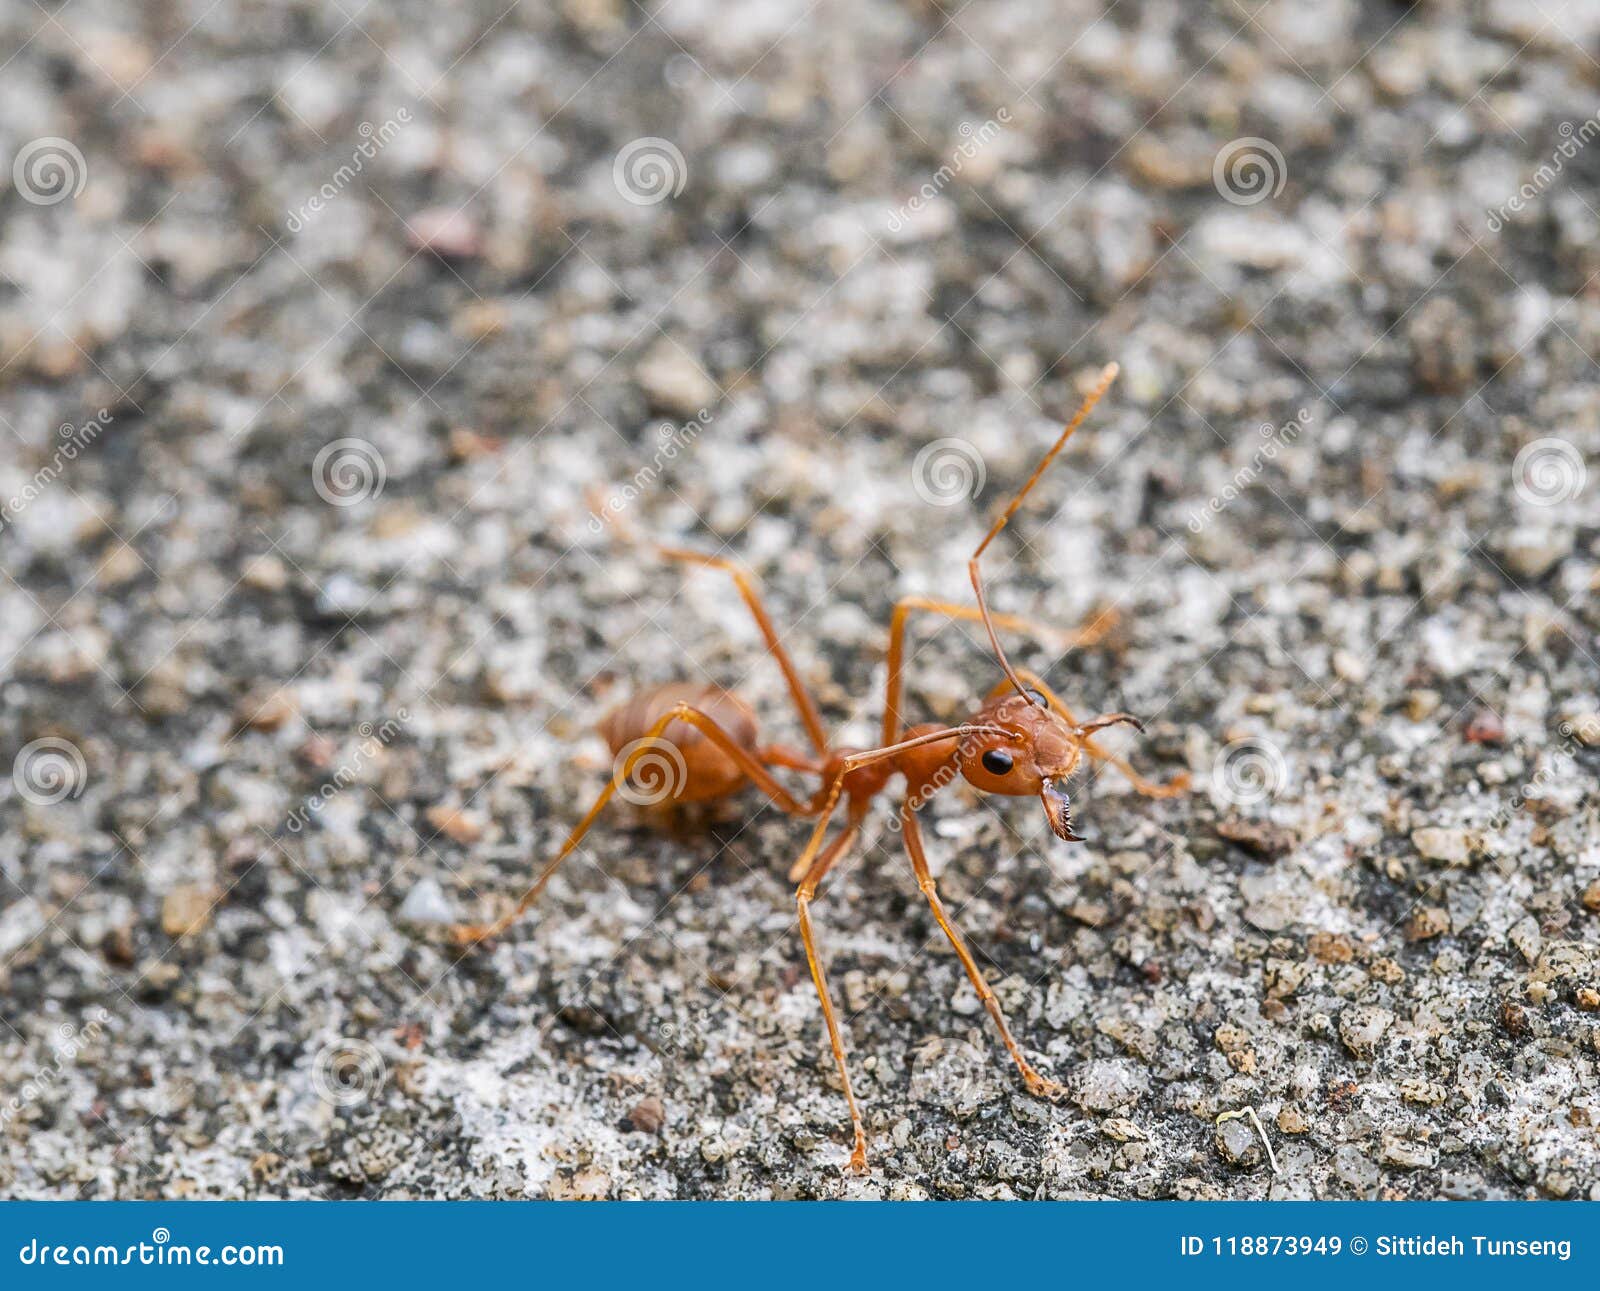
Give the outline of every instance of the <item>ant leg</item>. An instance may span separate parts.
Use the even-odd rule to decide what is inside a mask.
[[[1096,384],[1027,480],[1012,498],[973,553],[968,563],[969,576],[973,586],[978,608],[987,629],[991,646],[997,661],[1018,693],[1022,694],[1025,688],[1020,677],[1009,661],[1000,643],[996,629],[996,620],[987,607],[980,567],[980,560],[985,550],[1004,528],[1053,461],[1117,377],[1120,368],[1112,362],[1103,369]]]
[[[802,723],[819,757],[825,759],[829,751],[827,737],[816,707],[766,611],[752,576],[734,561],[682,548],[659,546],[655,549],[664,559],[718,569],[730,575],[741,597],[750,611],[769,650],[782,672]]]
[[[825,978],[825,973],[817,952],[809,911],[809,906],[822,879],[844,853],[858,832],[859,820],[852,820],[808,868],[796,892],[799,925],[809,968],[817,991],[833,1055],[842,1080],[843,1091],[852,1124],[854,1140],[852,1153],[846,1169],[848,1173],[861,1174],[867,1171],[866,1140],[864,1126],[853,1091],[840,1030]]]
[[[980,608],[911,595],[897,601],[891,614],[883,736],[886,745],[897,739],[902,728],[900,709],[903,685],[904,639],[911,612],[937,612],[961,621],[986,622]],[[996,627],[1030,634],[1051,641],[1065,649],[1086,647],[1097,643],[1113,630],[1119,617],[1114,609],[1100,611],[1083,626],[1075,630],[1066,630],[1018,616],[998,614],[990,616]]]
[[[1186,791],[1191,783],[1187,772],[1180,772],[1164,783],[1150,781],[1135,771],[1127,760],[1107,750],[1090,738],[1082,738],[1082,747],[1094,759],[1116,767],[1140,794],[1159,799],[1175,797]],[[1019,675],[1029,687],[1037,690],[1045,697],[1051,708],[1067,721],[1077,726],[1077,720],[1056,693],[1038,675],[1020,668]],[[1126,714],[1109,714],[1102,718],[1092,719],[1083,729],[1091,731],[1116,722],[1130,720]],[[1008,680],[991,690],[989,698],[1002,692],[1011,684]]]
[[[822,762],[812,755],[785,745],[770,745],[758,750],[757,757],[764,765],[775,766],[816,775],[822,774],[823,768]]]
[[[614,766],[611,779],[558,851],[511,910],[488,924],[455,924],[449,931],[458,944],[468,945],[501,934],[532,906],[562,862],[576,849],[621,784],[625,784],[640,759],[662,745],[672,748],[671,741],[663,738],[663,733],[674,721],[681,721],[699,730],[740,767],[741,771],[783,811],[798,816],[810,815],[808,806],[795,799],[752,754],[742,747],[710,717],[682,702],[654,722],[645,735],[633,744],[634,750],[622,764]]]
[[[1040,1075],[1028,1061],[1012,1034],[998,1001],[967,946],[963,937],[947,916],[927,864],[916,814],[908,799],[900,808],[905,843],[919,887],[929,904],[934,916],[956,952],[972,984],[995,1024],[1030,1093],[1057,1101],[1068,1092],[1065,1087]]]

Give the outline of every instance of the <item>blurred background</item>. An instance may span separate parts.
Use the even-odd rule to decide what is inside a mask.
[[[13,0],[0,7],[0,877],[0,1191],[23,1197],[1589,1196],[1600,1183],[1596,616],[1600,301],[1600,4],[1568,2],[718,0],[467,3]],[[921,899],[883,811],[815,910],[872,1137],[873,1175],[845,1181],[846,1123],[783,877],[805,831],[750,794],[675,839],[610,813],[524,922],[487,949],[462,955],[440,925],[501,909],[603,785],[610,759],[592,724],[633,687],[687,676],[741,689],[779,740],[801,736],[777,674],[726,579],[658,564],[633,535],[720,551],[752,566],[837,739],[873,741],[890,605],[911,592],[966,600],[964,559],[1104,362],[1124,375],[992,555],[996,605],[1065,626],[1110,605],[1120,630],[1090,651],[1016,645],[1081,711],[1133,710],[1149,729],[1123,746],[1150,775],[1192,774],[1191,796],[1151,803],[1107,771],[1075,790],[1086,845],[1054,841],[1035,807],[951,790],[927,811],[939,883],[1039,1066],[1072,1088],[1060,1106],[1026,1096]],[[962,717],[999,678],[970,624],[926,622],[911,647],[912,719]]]

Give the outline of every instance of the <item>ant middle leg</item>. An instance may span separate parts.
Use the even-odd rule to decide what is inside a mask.
[[[735,561],[683,548],[656,546],[657,553],[666,560],[716,569],[728,574],[753,617],[768,649],[781,670],[798,714],[819,759],[826,759],[829,750],[827,737],[817,708],[786,649],[772,620],[766,611],[753,577]]]

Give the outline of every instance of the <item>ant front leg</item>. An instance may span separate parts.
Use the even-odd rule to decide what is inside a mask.
[[[1026,1058],[1011,1031],[997,998],[967,946],[964,938],[948,917],[927,863],[915,810],[909,798],[900,807],[903,837],[920,890],[928,902],[934,917],[952,945],[980,999],[991,1017],[1007,1050],[1017,1067],[1030,1093],[1057,1102],[1068,1093],[1066,1087],[1041,1075]]]
[[[809,967],[819,999],[834,1059],[841,1077],[844,1095],[851,1119],[854,1139],[852,1154],[846,1169],[848,1173],[861,1174],[867,1172],[866,1137],[863,1123],[853,1090],[841,1034],[822,965],[817,952],[809,912],[810,904],[822,879],[844,853],[856,835],[859,825],[852,820],[816,859],[801,881],[796,896],[799,924]]]

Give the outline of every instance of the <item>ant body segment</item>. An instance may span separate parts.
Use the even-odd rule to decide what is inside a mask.
[[[1084,841],[1076,831],[1066,783],[1085,757],[1117,767],[1140,793],[1163,799],[1187,788],[1186,774],[1161,784],[1150,781],[1093,739],[1096,732],[1115,724],[1140,724],[1120,711],[1080,721],[1040,678],[1011,664],[997,634],[1002,629],[1044,636],[1070,648],[1100,641],[1113,623],[1109,611],[1074,633],[989,610],[981,577],[980,559],[1117,376],[1117,364],[1110,364],[1028,480],[1009,501],[967,563],[977,603],[973,607],[912,596],[898,601],[891,616],[881,743],[870,750],[831,746],[816,707],[747,574],[733,562],[687,550],[662,547],[665,559],[721,570],[731,576],[784,678],[811,747],[809,751],[761,742],[754,712],[740,697],[711,685],[675,682],[640,693],[605,715],[599,727],[615,758],[610,781],[513,908],[491,923],[458,925],[450,930],[457,944],[470,945],[501,934],[531,907],[563,861],[575,850],[608,803],[642,771],[656,777],[665,800],[682,803],[718,800],[753,785],[786,814],[816,822],[788,877],[795,883],[799,927],[854,1132],[849,1171],[866,1170],[866,1133],[852,1087],[841,1033],[814,938],[810,909],[822,881],[854,841],[871,804],[898,772],[906,785],[898,819],[918,887],[961,962],[1030,1093],[1058,1100],[1066,1090],[1034,1069],[1013,1036],[998,1000],[941,901],[924,852],[917,811],[933,794],[959,776],[983,793],[1039,799],[1053,834],[1068,842]],[[911,614],[934,611],[962,621],[982,622],[1003,678],[972,717],[958,725],[903,725],[901,710],[905,633]],[[817,778],[818,786],[809,797],[796,797],[772,773],[773,766]],[[828,827],[842,802],[843,828],[827,841]]]

